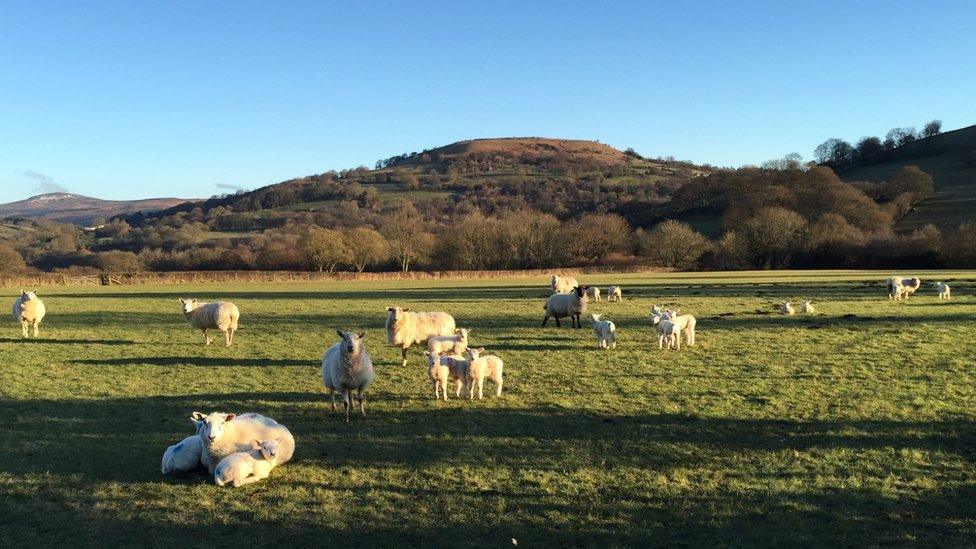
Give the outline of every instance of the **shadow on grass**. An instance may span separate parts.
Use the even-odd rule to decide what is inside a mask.
[[[319,364],[318,360],[273,359],[263,358],[196,357],[191,356],[155,356],[151,357],[132,357],[97,359],[82,359],[69,361],[73,364],[100,366],[134,366],[143,365],[166,366],[176,366],[183,365],[213,367],[233,367],[237,366],[256,367],[305,366],[315,366]]]
[[[0,343],[19,343],[36,345],[51,344],[74,345],[72,344],[89,345],[128,345],[136,343],[132,340],[119,340],[97,339],[58,339],[46,337],[42,334],[41,338],[32,338],[27,339],[17,338],[0,338]]]

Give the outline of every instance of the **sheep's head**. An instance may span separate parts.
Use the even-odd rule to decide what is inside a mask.
[[[469,360],[472,361],[476,360],[485,352],[485,348],[467,348],[467,355]]]
[[[595,314],[591,314],[591,317],[594,323],[597,322],[599,322],[602,315],[594,313]]]
[[[344,332],[340,330],[335,331],[340,337],[342,341],[342,349],[348,354],[359,354],[362,349],[362,340],[367,336],[365,332],[356,333],[352,332]]]
[[[428,364],[428,367],[433,367],[438,359],[438,356],[434,354],[429,351],[424,351],[424,354]]]
[[[190,298],[181,298],[180,301],[182,305],[183,313],[188,314],[195,310],[197,307],[197,300]]]
[[[24,301],[29,301],[37,299],[36,291],[28,291],[21,289],[21,296]]]
[[[472,329],[459,328],[455,330],[455,333],[458,337],[460,342],[467,344],[469,334],[471,333]]]
[[[219,439],[223,432],[226,423],[234,420],[237,415],[217,412],[213,412],[208,415],[198,412],[191,413],[191,421],[200,422],[198,429],[199,435],[204,442],[208,441],[212,443]]]
[[[279,437],[275,439],[263,441],[254,440],[251,445],[255,449],[260,449],[261,453],[265,460],[272,461],[276,460],[279,447],[283,437]]]
[[[397,323],[404,315],[404,313],[409,311],[409,308],[393,307],[387,308],[388,314],[388,322]]]

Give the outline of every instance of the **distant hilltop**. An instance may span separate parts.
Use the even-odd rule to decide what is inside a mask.
[[[97,218],[110,218],[114,216],[134,214],[138,212],[148,213],[169,208],[186,201],[179,198],[156,198],[127,201],[111,201],[63,192],[36,195],[25,200],[0,205],[0,217],[46,218],[56,221],[89,226]]]

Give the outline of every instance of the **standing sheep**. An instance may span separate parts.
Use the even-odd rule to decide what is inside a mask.
[[[795,315],[795,310],[789,301],[782,301],[778,308],[779,313],[785,315]]]
[[[448,401],[448,386],[451,375],[450,368],[448,362],[443,358],[441,354],[425,351],[424,353],[428,363],[428,375],[433,387],[435,394],[435,400],[439,400],[441,395],[441,390],[443,392],[444,401]]]
[[[667,310],[663,317],[675,324],[679,332],[684,334],[685,338],[685,343],[689,346],[694,346],[696,342],[696,332],[697,320],[692,314],[680,314],[680,310]],[[680,345],[677,347],[680,349]]]
[[[601,291],[597,286],[592,286],[587,289],[587,294],[588,298],[597,303],[601,302]]]
[[[346,422],[350,422],[350,411],[354,404],[354,390],[360,403],[360,413],[365,419],[365,389],[372,381],[374,374],[372,362],[363,345],[364,333],[343,332],[336,330],[341,340],[328,348],[323,355],[321,372],[323,383],[330,393],[333,413],[337,411],[334,393],[339,392],[343,398],[346,416]]]
[[[607,288],[607,302],[618,301],[622,301],[622,291],[620,286],[611,286]]]
[[[680,352],[680,333],[678,325],[669,318],[664,317],[659,320],[656,327],[659,341],[659,349],[664,348],[664,342],[667,341],[667,348],[670,349],[675,345]]]
[[[571,327],[580,328],[579,318],[581,314],[586,312],[588,299],[585,293],[586,287],[581,287],[577,286],[572,293],[557,293],[550,296],[544,308],[545,314],[542,324],[544,328],[547,322],[550,317],[554,318],[556,323],[557,327],[561,327],[560,318],[571,317]]]
[[[572,277],[561,277],[555,274],[551,276],[550,287],[553,293],[568,293],[573,291],[573,288],[579,285],[576,279]]]
[[[916,277],[905,277],[895,276],[888,279],[887,283],[888,295],[888,299],[899,301],[903,299],[907,300],[909,296],[920,288],[921,284],[921,280]]]
[[[244,452],[237,452],[226,457],[219,462],[213,474],[216,485],[223,487],[228,484],[237,487],[256,482],[266,478],[277,464],[279,447],[282,440],[280,437],[272,440],[262,441],[253,441],[251,450]]]
[[[802,313],[807,314],[815,314],[816,310],[811,301],[807,300],[803,300],[801,304],[801,308],[800,309]]]
[[[15,320],[21,324],[23,338],[28,338],[28,327],[32,325],[34,338],[39,337],[39,326],[46,313],[46,309],[43,303],[37,296],[35,291],[31,291],[21,290],[21,294],[14,303],[12,309],[12,314]]]
[[[389,307],[386,325],[387,340],[389,345],[402,348],[402,365],[407,366],[407,350],[414,344],[426,344],[431,336],[450,336],[454,334],[456,326],[454,318],[449,314],[442,312],[412,312],[409,308]]]
[[[440,359],[442,363],[447,365],[449,369],[449,379],[456,381],[456,397],[460,397],[461,388],[467,386],[470,361],[462,356],[441,356]]]
[[[617,334],[615,325],[612,321],[606,320],[601,320],[601,314],[592,314],[592,324],[594,331],[598,348],[609,350],[610,348],[615,349]]]
[[[939,282],[935,284],[939,299],[950,300],[951,296],[951,290],[949,286],[942,282]]]
[[[203,303],[199,302],[195,299],[188,299],[180,298],[184,316],[190,326],[202,330],[206,346],[210,345],[212,340],[207,333],[207,329],[216,329],[224,333],[225,339],[225,346],[230,347],[233,342],[235,332],[238,330],[239,310],[235,304],[227,302]]]
[[[455,330],[455,335],[443,336],[433,336],[429,338],[427,343],[429,352],[435,354],[451,351],[455,354],[463,354],[467,347],[468,339],[471,329],[460,328]]]
[[[247,413],[239,415],[216,412],[208,414],[194,411],[191,415],[191,420],[199,423],[199,434],[203,447],[202,460],[211,476],[222,459],[233,453],[252,450],[252,441],[282,438],[279,448],[277,463],[282,464],[291,459],[295,448],[294,438],[285,426],[268,417],[254,413]]]
[[[476,382],[478,389],[478,398],[483,400],[483,388],[485,377],[490,378],[494,382],[496,389],[496,396],[501,396],[503,383],[503,362],[499,357],[492,355],[487,355],[481,356],[485,350],[484,348],[474,349],[469,348],[467,351],[468,361],[468,379],[469,399],[474,399],[474,389]]]

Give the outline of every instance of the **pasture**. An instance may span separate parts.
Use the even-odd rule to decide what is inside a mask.
[[[0,416],[4,423],[0,461],[0,532],[5,545],[357,545],[496,546],[657,545],[970,545],[976,535],[976,272],[917,272],[925,287],[907,302],[889,302],[882,282],[889,272],[823,271],[604,275],[578,276],[582,284],[623,285],[624,302],[590,304],[618,325],[617,351],[597,350],[587,315],[581,329],[540,327],[547,278],[521,278],[218,285],[39,288],[48,309],[40,340],[23,342],[9,311],[16,289],[2,289],[7,320],[0,334]],[[192,433],[188,416],[194,411],[263,412],[289,427],[297,440],[295,458],[262,482],[238,489],[218,488],[202,473],[183,479],[161,477],[158,463],[165,447]],[[505,393],[497,399],[488,383],[484,401],[435,402],[420,348],[411,349],[406,369],[383,335],[387,306],[450,311],[461,327],[472,327],[472,345],[485,347],[505,360]],[[336,339],[335,328],[363,330],[378,375],[367,394],[367,416],[347,423],[331,410],[319,376],[320,356]],[[243,313],[234,347],[206,346],[180,315],[179,297],[234,301]],[[647,315],[652,304],[675,306],[698,317],[697,346],[679,351],[659,351]],[[786,317],[772,314],[780,299],[813,299],[819,315]],[[929,282],[944,280],[953,287],[953,301],[939,302]]]

